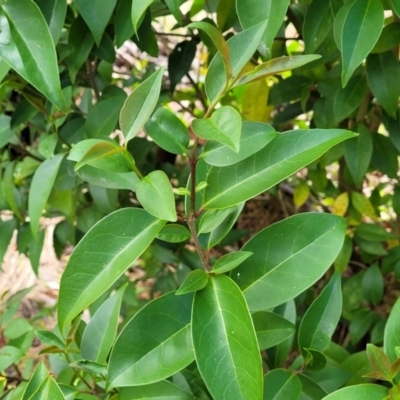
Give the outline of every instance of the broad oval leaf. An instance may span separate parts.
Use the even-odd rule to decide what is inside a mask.
[[[300,397],[302,389],[301,381],[294,372],[289,371],[281,369],[274,369],[265,375],[264,380],[264,395],[263,400],[296,400]]]
[[[253,325],[246,303],[240,290],[228,276],[218,275],[210,278],[209,283],[202,291],[196,292],[193,306],[192,327],[192,335],[197,364],[201,375],[210,392],[215,399],[222,400],[240,399],[253,400],[261,400],[263,390],[261,361]]]
[[[171,184],[166,174],[160,170],[156,170],[140,180],[136,186],[136,196],[143,207],[151,214],[161,219],[175,222],[177,218],[175,207],[175,200]]]
[[[242,121],[240,113],[230,106],[223,106],[216,110],[210,118],[199,119],[195,119],[192,123],[193,130],[196,135],[203,139],[217,141],[230,147],[234,152],[239,152],[240,141],[242,129]]]
[[[154,0],[137,0],[134,2],[132,2],[131,13],[131,19],[134,32],[137,33],[138,27],[138,25],[147,9],[151,4]]]
[[[92,33],[96,43],[99,47],[104,31],[108,24],[116,4],[118,0],[93,0],[89,1],[83,0],[74,0],[75,5],[78,9],[80,15],[82,16],[89,28]]]
[[[232,69],[232,77],[236,78],[243,69],[248,61],[254,54],[265,30],[266,22],[264,20],[258,24],[235,35],[230,39],[227,42],[230,54],[230,61]],[[218,52],[210,63],[207,73],[205,83],[205,87],[207,96],[211,102],[215,102],[224,91],[227,83],[226,74],[222,57],[220,52]]]
[[[394,305],[389,315],[387,322],[385,326],[384,335],[384,350],[386,354],[389,358],[391,362],[394,362],[398,357],[395,350],[396,347],[400,346],[400,297]]]
[[[237,80],[233,86],[234,87],[263,79],[269,76],[275,75],[279,73],[297,68],[315,60],[320,58],[320,55],[301,55],[297,56],[285,56],[276,58],[257,66],[254,70],[249,72],[245,74]]]
[[[205,190],[204,205],[205,209],[225,208],[249,199],[265,191],[313,161],[319,157],[330,148],[344,140],[356,136],[351,132],[337,129],[327,130],[300,130],[290,131],[278,136],[263,149],[234,166],[234,170],[230,167],[211,167],[207,177],[208,186]]]
[[[379,385],[369,384],[361,384],[343,388],[330,394],[321,400],[349,400],[347,399],[356,400],[380,400],[385,399],[388,394],[388,388]]]
[[[80,347],[82,356],[86,360],[91,360],[100,363],[105,363],[109,352],[113,344],[117,331],[120,309],[124,292],[128,284],[125,284],[112,296],[103,303],[101,305],[91,319],[84,330]]]
[[[268,57],[270,54],[270,50],[272,46],[273,40],[284,20],[286,12],[289,6],[290,0],[282,0],[278,1],[274,0],[257,1],[249,3],[248,0],[237,0],[236,3],[237,12],[241,26],[245,29],[252,27],[261,21],[267,21],[267,24],[263,33],[263,39],[261,47],[261,51],[264,57]]]
[[[163,68],[160,68],[147,79],[140,84],[129,96],[126,100],[121,110],[120,117],[120,126],[127,142],[128,141],[137,135],[151,115],[157,103],[159,96],[161,87],[163,72]]]
[[[232,270],[242,263],[245,260],[253,254],[250,252],[240,251],[229,253],[224,255],[218,259],[212,268],[211,272],[218,274],[221,274]]]
[[[182,121],[173,113],[169,110],[164,108],[159,108],[146,123],[144,128],[147,134],[163,149],[174,154],[178,154],[187,153],[187,148],[189,144],[189,135],[186,127]]]
[[[61,279],[58,309],[58,321],[61,332],[68,323],[109,288],[120,276],[151,243],[165,222],[150,215],[144,210],[133,208],[119,210],[107,216],[91,228],[77,246],[71,256]]]
[[[202,213],[198,221],[198,226],[197,230],[198,234],[210,232],[217,228],[226,218],[229,214],[232,209],[228,209],[218,210],[208,210]]]
[[[55,48],[50,32],[49,28],[38,6],[32,0],[14,0],[3,4],[0,13],[0,57],[4,59],[13,69],[42,93],[56,106],[62,111],[66,111],[66,106],[60,83],[58,66]]]
[[[42,213],[45,207],[57,175],[59,169],[64,156],[63,154],[58,154],[52,158],[43,162],[36,171],[33,177],[29,194],[28,209],[29,209],[30,223],[33,235],[36,237],[39,226]]]
[[[295,297],[309,287],[319,279],[331,265],[342,248],[346,226],[346,220],[341,217],[328,214],[312,213],[305,213],[296,215],[274,224],[259,232],[242,247],[242,251],[250,251],[254,253],[232,273],[232,277],[243,291],[249,307],[253,311],[265,310],[281,304]]]
[[[118,400],[150,400],[152,399],[157,400],[163,399],[174,400],[194,400],[194,396],[192,394],[185,391],[178,386],[168,381],[161,381],[149,385],[145,385],[137,387],[129,388],[123,388],[119,391]]]
[[[317,298],[313,302],[306,312],[299,327],[298,338],[299,347],[305,359],[307,355],[306,349],[313,349],[322,352],[328,347],[329,343],[339,321],[342,310],[342,298],[340,273],[336,272]]]
[[[40,361],[36,367],[34,372],[29,381],[26,387],[21,400],[29,400],[34,393],[36,392],[43,382],[49,375],[49,373],[46,368],[44,364]]]
[[[370,0],[356,0],[345,3],[340,9],[335,17],[334,24],[334,36],[337,45],[342,54],[342,85],[346,86],[353,73],[373,48],[378,40],[384,25],[384,10],[380,1]]]
[[[194,360],[194,356],[190,328],[192,303],[193,295],[191,294],[176,296],[173,291],[152,301],[144,307],[127,323],[115,342],[110,358],[108,373],[108,388],[143,385],[159,381],[170,376],[184,368]]]
[[[200,268],[189,273],[180,287],[176,292],[176,295],[180,295],[198,291],[202,289],[207,285],[208,281],[208,276],[205,271],[201,270]]]
[[[284,341],[294,334],[296,330],[295,325],[290,322],[285,318],[275,313],[264,311],[253,313],[252,316],[253,322],[257,337],[258,343],[260,350],[264,350],[272,347]]]
[[[43,382],[40,386],[28,400],[46,400],[50,399],[55,400],[66,400],[60,388],[51,376],[47,376],[49,377],[43,381]]]
[[[236,152],[228,147],[218,142],[212,140],[207,142],[201,156],[208,164],[221,167],[235,164],[249,157],[263,148],[272,140],[276,137],[276,133],[274,129],[271,125],[259,122],[243,121],[242,126],[242,131],[239,145],[240,151]]]
[[[167,224],[169,225],[165,225],[157,235],[157,239],[172,243],[177,243],[182,242],[188,240],[191,236],[191,234],[189,230],[183,226],[178,224]]]

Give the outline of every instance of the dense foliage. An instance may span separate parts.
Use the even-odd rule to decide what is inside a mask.
[[[396,0],[91,0],[0,0],[0,210],[0,260],[17,229],[18,251],[27,255],[36,274],[44,241],[43,216],[59,218],[53,237],[55,253],[60,257],[68,245],[75,246],[61,279],[57,310],[58,326],[53,330],[40,329],[39,319],[51,309],[27,320],[15,314],[29,289],[0,296],[0,399],[15,400],[103,399],[306,400],[365,400],[400,399],[400,253],[398,159],[400,150],[399,93],[400,2]],[[39,359],[28,354],[34,340],[43,344]]]

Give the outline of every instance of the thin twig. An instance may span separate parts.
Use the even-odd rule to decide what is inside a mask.
[[[183,37],[193,37],[193,35],[189,34],[185,34],[171,33],[159,32],[155,31],[156,36],[157,35],[164,36]]]
[[[205,111],[209,108],[208,107],[204,94],[201,90],[197,82],[194,81],[189,72],[186,75],[191,83],[201,103],[202,104]]]
[[[92,65],[88,58],[86,61],[86,67],[89,80],[91,86],[93,90],[96,102],[100,99],[100,94],[95,81],[95,76],[97,68],[97,58],[95,58]]]

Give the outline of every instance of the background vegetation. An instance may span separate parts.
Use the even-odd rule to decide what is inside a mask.
[[[29,290],[0,292],[0,398],[9,400],[46,399],[150,399],[154,398],[236,400],[399,399],[400,341],[400,251],[398,159],[400,148],[399,91],[400,2],[396,0],[193,0],[73,0],[0,0],[0,210],[0,257],[1,261],[16,230],[18,251],[27,255],[37,275],[44,239],[41,217],[59,218],[53,235],[54,250],[60,258],[71,245],[76,246],[61,280],[57,328],[44,330],[43,319],[57,310],[44,307],[29,320],[16,314]],[[33,357],[29,348],[40,343],[42,355]]]

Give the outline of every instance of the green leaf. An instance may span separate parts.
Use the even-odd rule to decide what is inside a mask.
[[[88,114],[85,124],[85,131],[90,138],[108,136],[113,132],[116,126],[121,109],[127,96],[118,95],[102,100],[93,107]]]
[[[232,67],[230,61],[230,51],[228,46],[221,32],[215,27],[209,23],[200,21],[201,22],[193,22],[186,27],[191,28],[196,28],[203,31],[210,37],[218,51],[219,51],[222,57],[227,76],[227,81],[231,80],[232,74]]]
[[[254,236],[242,247],[242,251],[250,251],[254,253],[232,273],[232,277],[242,290],[249,306],[250,310],[255,311],[268,309],[283,303],[295,297],[320,279],[333,262],[342,247],[346,223],[343,218],[328,214],[310,213],[303,213],[291,217],[267,227]]]
[[[1,231],[0,240],[0,271],[2,270],[1,266],[5,255],[12,238],[14,230],[17,228],[17,222],[15,219],[11,219],[4,221],[0,219],[0,233]]]
[[[198,221],[198,234],[207,233],[212,231],[218,227],[226,218],[229,214],[232,209],[228,209],[218,210],[208,210],[202,213]]]
[[[352,192],[351,195],[351,200],[352,204],[354,207],[360,214],[368,216],[371,218],[375,218],[376,216],[375,211],[369,199],[364,194],[356,192]]]
[[[331,341],[331,338],[335,330],[340,318],[342,310],[342,303],[341,282],[340,273],[336,272],[317,298],[313,302],[306,312],[299,327],[298,338],[299,347],[305,359],[307,354],[306,349],[314,349],[323,352],[328,346]]]
[[[61,279],[58,309],[58,322],[61,332],[68,323],[109,288],[120,276],[150,244],[166,221],[158,220],[142,209],[129,208],[119,210],[109,215],[100,221],[89,230],[83,239],[79,242],[71,256]]]
[[[265,375],[264,380],[264,395],[263,400],[296,400],[300,397],[302,389],[301,381],[293,372],[281,369],[274,369]]]
[[[166,4],[171,13],[177,21],[179,25],[182,25],[182,14],[179,7],[181,6],[184,1],[185,0],[165,0],[165,4]]]
[[[224,275],[218,275],[210,278],[209,283],[202,291],[196,292],[193,306],[192,327],[193,342],[197,365],[201,375],[211,394],[215,399],[222,400],[235,399],[258,400],[262,398],[263,391],[261,361],[253,325],[246,303],[241,292],[231,279]]]
[[[180,287],[176,292],[176,295],[180,295],[198,291],[202,289],[207,285],[208,281],[208,275],[202,270],[198,269],[189,273]]]
[[[38,389],[28,400],[46,400],[50,399],[55,400],[66,400],[61,390],[58,385],[50,375],[43,382]]]
[[[132,0],[121,0],[118,4],[116,10],[114,27],[116,36],[116,44],[118,48],[122,46],[124,42],[132,37],[134,33],[131,16]]]
[[[167,175],[162,170],[156,170],[140,180],[136,186],[136,195],[139,201],[146,210],[152,215],[164,220],[175,222],[177,218],[175,207],[175,201],[172,187]]]
[[[169,225],[165,225],[157,235],[157,239],[172,243],[177,243],[182,242],[188,240],[191,236],[191,234],[189,230],[183,226],[178,224],[167,224]]]
[[[40,9],[49,27],[52,38],[55,46],[58,42],[62,31],[65,18],[67,10],[67,3],[63,0],[34,0]]]
[[[138,25],[141,20],[147,9],[153,1],[154,0],[138,0],[140,1],[135,1],[135,3],[132,2],[131,15],[131,19],[134,32],[136,33],[138,29]]]
[[[242,126],[242,132],[239,144],[240,151],[236,152],[230,148],[218,142],[212,140],[207,142],[201,155],[208,164],[221,167],[236,164],[264,148],[268,143],[276,137],[276,133],[271,125],[259,122],[243,121]]]
[[[234,79],[238,76],[254,53],[255,52],[265,30],[266,23],[264,19],[262,22],[233,36],[232,38],[227,41],[230,54],[230,61],[232,69],[232,76]],[[205,86],[207,96],[211,102],[215,102],[224,91],[226,87],[226,73],[222,57],[220,52],[218,52],[213,59],[209,66],[206,77]]]
[[[355,345],[368,333],[371,328],[372,324],[376,321],[376,314],[369,310],[362,308],[354,313],[351,320],[349,330],[351,344]]]
[[[131,172],[135,169],[134,162],[132,156],[125,147],[122,147],[115,143],[107,141],[102,141],[92,145],[84,155],[77,163],[74,170],[78,170],[84,166],[87,165],[103,170],[120,173]]]
[[[263,33],[263,38],[261,47],[261,51],[264,57],[266,56],[270,56],[270,50],[272,46],[273,40],[282,24],[284,20],[290,1],[291,0],[286,0],[276,1],[272,0],[262,1],[254,1],[250,3],[246,0],[237,0],[236,6],[241,26],[245,29],[252,27],[261,21],[267,21],[267,24]]]
[[[359,136],[351,139],[344,142],[344,155],[347,166],[357,188],[361,188],[362,182],[367,171],[372,157],[373,147],[372,134],[365,126],[360,124],[358,127]]]
[[[385,327],[384,334],[384,350],[386,354],[389,358],[391,362],[394,362],[398,357],[396,353],[395,348],[400,345],[400,297],[396,302],[391,310]]]
[[[311,3],[308,8],[303,25],[303,36],[305,47],[305,51],[309,54],[315,52],[324,41],[330,31],[331,31],[333,22],[333,15],[330,8],[330,0],[319,0]]]
[[[396,238],[395,234],[390,233],[382,226],[377,224],[369,223],[361,223],[360,225],[356,226],[355,230],[355,234],[360,237],[366,240],[374,241],[378,241],[395,240]]]
[[[324,354],[320,351],[309,348],[304,349],[305,353],[305,357],[306,367],[307,371],[320,371],[324,369],[327,365],[327,360]]]
[[[300,55],[298,56],[285,56],[276,58],[264,63],[257,66],[254,70],[247,73],[242,76],[237,80],[233,86],[234,87],[246,84],[263,79],[270,76],[300,67],[308,63],[320,58],[322,56],[316,55]]]
[[[304,394],[304,400],[321,400],[323,397],[327,395],[327,392],[323,389],[314,381],[309,377],[303,374],[299,374],[298,376],[301,382],[302,386],[302,394]],[[303,397],[300,398],[303,399]]]
[[[35,370],[26,387],[21,400],[27,400],[31,399],[33,394],[37,391],[43,382],[49,375],[49,374],[44,364],[40,361],[36,367]]]
[[[147,134],[163,149],[174,154],[178,154],[187,153],[187,148],[189,144],[189,135],[186,127],[184,124],[174,113],[167,109],[163,108],[159,108],[146,123],[144,128]]]
[[[173,291],[152,301],[144,307],[127,323],[116,341],[110,357],[108,373],[108,388],[143,385],[156,382],[166,378],[186,367],[194,360],[194,356],[190,329],[191,313],[193,294],[177,296]]]
[[[395,21],[386,25],[385,25],[378,40],[376,44],[370,53],[379,53],[388,51],[392,49],[397,46],[400,41],[400,21]]]
[[[33,234],[35,238],[40,224],[40,220],[43,210],[45,207],[56,178],[59,169],[64,156],[63,154],[58,154],[51,159],[45,160],[36,171],[33,177],[29,194],[28,209],[29,211],[30,223]]]
[[[159,68],[156,72],[152,74],[149,78],[142,82],[129,96],[126,100],[121,110],[120,119],[120,123],[121,129],[125,137],[126,141],[128,141],[137,135],[151,115],[157,103],[159,96],[161,87],[163,72],[163,68]]]
[[[0,48],[0,57],[4,59],[15,71],[42,93],[56,106],[62,111],[66,110],[65,102],[60,83],[58,66],[54,44],[47,24],[37,5],[32,0],[13,0],[15,1],[3,3],[0,13],[0,29],[1,33]]]
[[[378,102],[390,116],[396,118],[396,113],[398,106],[398,100],[400,93],[400,87],[399,83],[400,79],[400,69],[397,58],[392,51],[389,51],[377,54],[370,54],[367,59],[367,75],[370,88]]]
[[[205,190],[204,205],[205,209],[225,208],[249,199],[265,191],[318,158],[330,148],[344,140],[353,137],[354,133],[343,130],[320,130],[300,130],[290,131],[278,136],[263,149],[239,163],[235,165],[235,169],[228,167],[212,167],[207,177],[208,186]]]
[[[393,10],[398,17],[400,17],[400,4],[399,0],[389,0]]]
[[[14,183],[14,171],[16,163],[15,161],[12,161],[8,163],[7,162],[3,177],[3,182],[2,180],[4,195],[6,200],[10,208],[15,215],[22,221],[21,213],[18,206],[15,193],[16,193],[16,189]]]
[[[216,110],[210,118],[199,119],[195,119],[192,123],[193,130],[196,135],[204,139],[217,141],[228,146],[237,153],[239,152],[240,141],[242,128],[242,122],[241,115],[232,106],[223,106]]]
[[[109,298],[100,306],[87,325],[84,331],[80,347],[82,356],[84,359],[94,361],[98,363],[105,363],[109,352],[113,344],[117,331],[120,309],[122,300],[127,284],[125,284],[114,295]]]
[[[383,386],[376,385],[372,384],[361,384],[359,385],[346,387],[334,392],[323,398],[323,400],[349,400],[347,399],[356,400],[381,400],[385,398],[388,393],[388,389]]]
[[[11,346],[6,345],[0,349],[0,371],[5,371],[8,367],[14,363],[18,362],[23,356],[23,355],[22,351],[18,348]]]
[[[342,85],[346,86],[353,73],[374,47],[380,35],[384,25],[384,10],[380,1],[370,0],[355,0],[346,3],[342,6],[335,17],[334,24],[334,36],[337,45],[342,54]]]
[[[11,119],[8,115],[3,114],[1,115],[0,116],[0,149],[4,147],[12,139],[15,134],[15,131],[11,129],[10,125]]]
[[[371,365],[374,371],[382,373],[386,378],[387,381],[391,381],[394,378],[391,373],[391,364],[385,353],[381,349],[374,345],[369,343],[367,346],[367,355]]]
[[[104,364],[102,364],[95,362],[87,360],[79,360],[77,361],[69,364],[73,369],[77,369],[96,375],[101,375],[105,376],[107,373],[107,366]]]
[[[66,347],[65,343],[61,340],[59,336],[58,336],[53,332],[46,330],[38,330],[34,333],[37,337],[44,345],[49,346],[55,346],[62,350],[64,350]]]
[[[81,16],[82,16],[89,28],[92,33],[96,43],[99,47],[104,32],[108,24],[116,4],[118,0],[95,0],[88,2],[85,0],[74,0],[74,2]]]
[[[252,252],[238,251],[232,253],[226,254],[219,258],[216,262],[212,268],[211,272],[218,274],[221,274],[232,270],[235,268],[252,255]]]
[[[131,388],[122,388],[119,392],[118,400],[152,400],[150,399],[158,400],[162,399],[175,400],[194,400],[194,396],[181,388],[172,383],[168,381],[161,381],[149,385],[145,385]]]
[[[343,246],[337,257],[334,262],[334,265],[335,269],[342,273],[346,270],[352,254],[353,250],[353,242],[351,238],[347,235],[346,234],[344,241]]]
[[[261,311],[253,314],[252,316],[253,322],[257,337],[258,343],[260,350],[264,350],[275,346],[284,341],[295,333],[296,329],[295,325],[279,315],[271,312]]]

